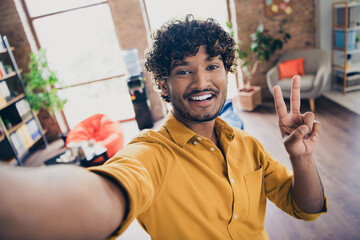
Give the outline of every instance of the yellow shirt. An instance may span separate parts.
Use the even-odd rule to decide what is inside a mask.
[[[145,130],[128,145],[120,151],[104,165],[89,168],[91,171],[110,176],[126,190],[129,200],[129,211],[126,218],[119,228],[116,234],[121,234],[135,217],[153,239],[268,239],[264,224],[266,197],[272,201],[280,208],[294,217],[306,220],[315,220],[320,214],[306,214],[298,208],[293,200],[291,195],[292,173],[272,158],[255,138],[238,129],[229,127],[220,117],[216,119],[215,130],[221,145],[221,150],[210,140],[195,133],[180,122],[170,113],[166,122],[158,131]]]

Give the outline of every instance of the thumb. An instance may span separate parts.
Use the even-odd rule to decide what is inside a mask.
[[[305,137],[309,130],[308,126],[306,125],[301,125],[296,129],[286,138],[285,143],[286,145],[290,144],[290,145],[301,140]]]

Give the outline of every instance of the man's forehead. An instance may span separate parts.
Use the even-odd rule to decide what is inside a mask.
[[[170,69],[172,69],[178,66],[185,66],[189,64],[189,63],[188,59],[192,57],[196,57],[192,55],[188,55],[183,58],[185,59],[179,60],[172,60],[171,67]],[[211,61],[216,59],[220,59],[222,62],[222,58],[221,55],[216,56],[212,57],[208,54],[206,52],[207,56],[205,59],[207,61]]]

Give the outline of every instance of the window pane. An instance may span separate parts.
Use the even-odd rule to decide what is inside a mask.
[[[126,78],[115,78],[113,79],[65,89],[59,90],[59,96],[60,96],[69,100],[65,105],[64,112],[70,128],[71,129],[82,120],[94,114],[102,113],[107,115],[111,119],[115,121],[127,119],[136,117],[135,116],[127,86]]]
[[[111,15],[110,10],[108,5],[102,5],[64,13],[35,20],[34,25],[42,48],[46,49],[50,67],[58,73],[58,77],[67,85],[76,84],[118,75],[125,73],[125,65],[122,58]]]
[[[31,17],[33,17],[47,14],[70,9],[88,5],[101,2],[104,2],[104,0],[56,0],[58,1],[50,0],[27,0],[25,1]]]

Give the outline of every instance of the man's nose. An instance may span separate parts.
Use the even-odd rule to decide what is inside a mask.
[[[193,87],[195,87],[199,89],[203,89],[207,88],[210,84],[209,78],[211,77],[209,75],[206,71],[202,69],[198,69],[195,74],[194,77],[193,83]]]

